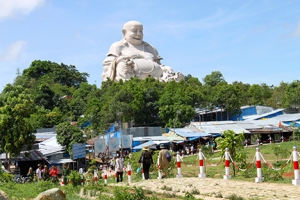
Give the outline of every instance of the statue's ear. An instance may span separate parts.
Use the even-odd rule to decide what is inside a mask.
[[[122,31],[123,38],[125,38],[126,30],[124,28]]]

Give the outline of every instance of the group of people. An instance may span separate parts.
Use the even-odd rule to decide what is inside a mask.
[[[162,144],[160,146],[160,150],[158,156],[157,165],[159,170],[163,175],[163,177],[167,178],[169,177],[168,171],[170,160],[168,157],[172,156],[166,148],[166,145]],[[145,147],[141,150],[143,151],[140,157],[138,162],[141,164],[144,171],[144,176],[145,180],[148,180],[150,177],[149,172],[151,165],[153,166],[154,164],[152,156],[152,153],[150,152],[148,147]],[[161,178],[163,178],[162,177],[158,177]]]
[[[32,167],[30,167],[27,174],[28,182],[31,182],[35,180],[40,181],[44,180],[45,181],[50,181],[50,180],[55,183],[59,182],[58,181],[58,170],[56,166],[54,165],[52,165],[50,171],[47,165],[46,164],[42,170],[42,165],[38,164],[36,171],[34,172]],[[68,182],[67,179],[70,173],[70,169],[68,168],[66,164],[64,164],[64,166],[62,174],[64,180],[62,180],[66,183]]]

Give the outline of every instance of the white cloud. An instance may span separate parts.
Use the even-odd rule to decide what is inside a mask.
[[[0,61],[17,61],[19,58],[22,51],[25,47],[26,46],[26,42],[24,41],[17,41],[13,43],[12,43],[3,54],[0,54]]]
[[[5,19],[8,18],[15,16],[16,14],[20,14],[27,15],[38,7],[44,4],[46,0],[0,0],[0,21]]]
[[[292,36],[300,36],[300,21],[299,19],[297,26],[296,27],[291,33]]]

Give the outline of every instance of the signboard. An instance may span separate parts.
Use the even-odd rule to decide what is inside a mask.
[[[122,139],[122,148],[130,148],[131,150],[132,146],[132,135],[125,135],[121,137]]]
[[[79,143],[78,144],[74,144],[72,145],[72,149],[73,159],[84,158],[86,155],[86,148],[85,144]]]
[[[109,146],[109,151],[111,152],[115,152],[119,150],[119,139],[117,138],[109,138],[108,142]]]
[[[95,155],[99,155],[97,154],[102,153],[106,152],[106,140],[104,139],[98,139],[94,141],[94,145]]]

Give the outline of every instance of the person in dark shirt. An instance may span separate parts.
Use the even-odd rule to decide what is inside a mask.
[[[144,176],[146,180],[149,179],[149,170],[151,165],[153,165],[153,160],[151,152],[149,152],[149,148],[144,146],[143,151],[139,160],[139,163],[141,163],[144,170]]]

